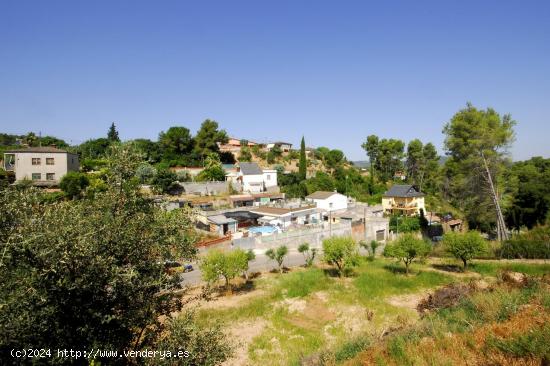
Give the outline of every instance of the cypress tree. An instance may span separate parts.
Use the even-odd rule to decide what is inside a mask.
[[[304,137],[302,137],[300,150],[299,167],[299,175],[302,180],[306,180],[307,164],[305,146],[305,142]]]
[[[120,142],[120,140],[119,135],[114,122],[113,121],[109,129],[107,137],[109,141],[114,142]]]

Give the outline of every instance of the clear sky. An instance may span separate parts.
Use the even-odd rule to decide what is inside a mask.
[[[23,134],[31,130],[58,136],[74,143],[105,135],[112,120],[117,123],[122,139],[142,137],[156,139],[159,132],[173,125],[183,125],[195,132],[204,118],[216,119],[232,136],[257,140],[287,140],[296,144],[304,133],[308,146],[325,146],[342,149],[351,160],[362,160],[366,157],[360,146],[368,134],[409,140],[417,137],[442,147],[442,126],[468,101],[481,108],[491,106],[501,113],[510,113],[518,121],[517,140],[512,151],[515,160],[537,155],[550,156],[550,1],[459,0],[409,1],[307,1],[303,0],[199,1],[55,1],[0,0],[0,132]]]

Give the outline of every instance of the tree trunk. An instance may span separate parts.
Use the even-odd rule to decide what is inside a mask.
[[[466,272],[467,266],[467,260],[463,258],[462,257],[463,265],[463,271]]]
[[[342,277],[343,277],[342,267],[339,262],[335,262],[337,266],[340,279]]]
[[[230,284],[229,279],[227,276],[224,276],[226,284],[225,283],[226,291],[231,292]]]
[[[495,189],[491,173],[486,159],[482,150],[481,155],[486,173],[486,177],[490,190],[492,200],[496,210],[497,218],[497,239],[501,242],[509,239],[507,229],[504,220],[497,193]]]

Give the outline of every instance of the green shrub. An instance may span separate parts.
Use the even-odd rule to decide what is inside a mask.
[[[60,187],[62,190],[68,197],[73,198],[80,196],[82,192],[89,184],[89,180],[86,174],[77,172],[70,172],[63,176],[60,183]]]
[[[420,224],[420,219],[417,217],[395,216],[390,217],[390,230],[394,232],[403,233],[407,233],[419,231],[421,227]]]
[[[370,343],[370,339],[366,336],[362,336],[351,340],[345,343],[340,349],[335,352],[335,360],[338,362],[342,362],[354,358],[358,354],[364,350]]]
[[[216,365],[220,364],[229,358],[232,353],[232,348],[228,339],[219,323],[210,327],[206,327],[198,325],[193,312],[187,312],[174,319],[170,320],[167,325],[167,336],[156,344],[156,348],[162,350],[180,350],[188,352],[188,357],[176,358],[178,365]],[[174,365],[174,358],[169,358],[154,357],[145,360],[147,365]]]
[[[516,259],[550,259],[550,227],[542,227],[540,228],[536,228],[525,234],[521,234],[516,236],[502,244],[501,248],[496,254],[503,258]]]

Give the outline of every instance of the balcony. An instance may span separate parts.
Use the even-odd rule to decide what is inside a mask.
[[[15,155],[13,154],[4,154],[4,167],[3,167],[5,171],[14,171],[15,169]]]

